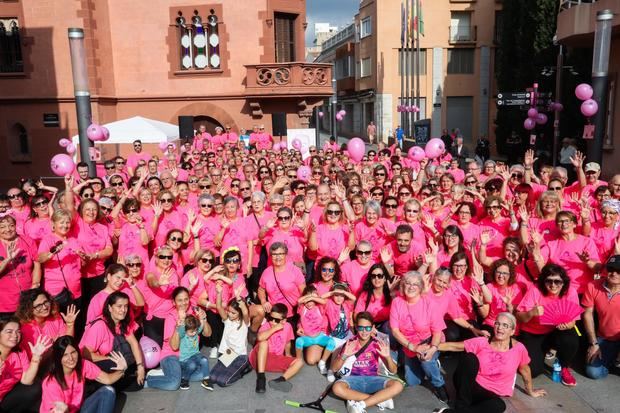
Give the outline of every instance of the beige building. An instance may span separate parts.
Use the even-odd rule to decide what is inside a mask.
[[[493,135],[493,122],[495,114],[495,100],[494,61],[497,27],[501,22],[501,2],[496,0],[435,0],[423,2],[425,36],[420,38],[420,119],[431,118],[432,136],[439,136],[444,128],[459,128],[464,136],[466,143],[472,146],[479,135]],[[351,34],[351,28],[342,29],[351,36],[342,35],[340,43],[331,48],[325,47],[317,62],[333,62],[338,80],[338,103],[347,113],[344,120],[338,123],[340,134],[350,136],[365,132],[367,123],[373,119],[383,140],[401,123],[401,114],[396,111],[401,99],[401,75],[400,64],[401,42],[401,0],[362,0],[355,18],[355,32]],[[355,45],[353,61],[344,74],[338,61],[344,55],[342,49],[350,48],[351,44]],[[348,86],[352,80],[354,84],[354,91],[342,93],[341,84]],[[339,38],[339,33],[330,40]]]
[[[593,48],[597,12],[607,9],[613,11],[611,48],[609,63],[609,86],[607,100],[607,115],[603,151],[603,176],[608,177],[617,173],[620,160],[620,152],[615,150],[615,137],[620,135],[620,111],[617,106],[620,102],[620,91],[618,74],[620,70],[620,0],[593,0],[586,2],[578,0],[560,0],[560,9],[557,20],[557,28],[556,33],[558,42],[570,48]]]

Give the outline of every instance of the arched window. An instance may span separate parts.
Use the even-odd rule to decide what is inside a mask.
[[[15,123],[9,130],[9,137],[8,142],[10,157],[13,162],[27,162],[31,161],[31,145],[27,130],[21,123]]]
[[[23,72],[23,63],[21,47],[19,24],[17,18],[0,18],[0,73],[6,73]]]
[[[179,31],[180,63],[180,69],[188,71],[194,70],[198,71],[219,70],[221,65],[220,56],[220,39],[218,25],[218,18],[213,9],[211,8],[205,22],[198,10],[194,10],[190,23],[180,10],[176,19],[176,25]]]

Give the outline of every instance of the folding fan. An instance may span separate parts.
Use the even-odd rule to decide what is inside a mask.
[[[539,317],[539,323],[542,325],[557,325],[570,322],[576,319],[584,310],[576,303],[565,299],[561,299],[543,306],[544,310],[543,315]]]

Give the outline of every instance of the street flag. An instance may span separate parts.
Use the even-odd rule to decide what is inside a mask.
[[[424,24],[422,8],[422,0],[416,0],[416,2],[414,12],[414,28],[417,32],[423,36],[424,36]]]
[[[401,45],[404,45],[405,41],[406,31],[406,19],[405,8],[404,3],[401,2]]]

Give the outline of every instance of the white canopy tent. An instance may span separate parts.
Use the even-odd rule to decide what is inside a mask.
[[[171,142],[179,139],[179,130],[177,125],[146,118],[138,116],[109,123],[103,125],[110,131],[110,138],[104,142],[98,142],[98,144],[122,144],[131,143],[138,138],[144,143],[158,143],[166,141]],[[72,141],[76,146],[79,142],[79,135],[72,136]]]

